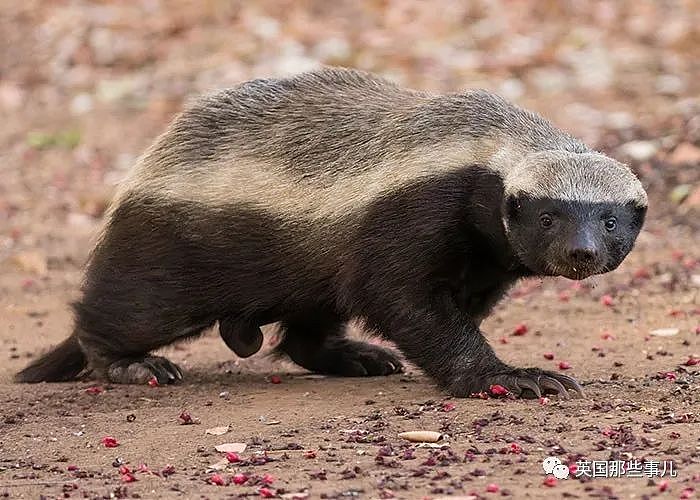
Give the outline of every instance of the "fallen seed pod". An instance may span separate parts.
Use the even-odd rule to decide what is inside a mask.
[[[432,443],[436,442],[441,439],[442,435],[441,433],[433,431],[409,431],[405,432],[399,433],[399,437],[406,440],[414,442],[428,442]]]

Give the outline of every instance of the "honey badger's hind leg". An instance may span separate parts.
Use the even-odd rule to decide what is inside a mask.
[[[281,321],[284,337],[278,348],[280,352],[287,354],[295,363],[311,371],[324,374],[344,376],[373,376],[388,375],[402,371],[403,367],[398,357],[390,350],[363,342],[350,339],[345,336],[346,320],[330,311],[320,310]]]
[[[196,335],[213,324],[213,321],[194,321],[173,308],[149,306],[134,307],[142,297],[131,296],[135,303],[117,301],[115,296],[91,302],[85,300],[75,305],[76,315],[76,330],[79,342],[87,358],[89,367],[95,376],[120,384],[143,384],[155,379],[160,384],[176,383],[182,379],[182,372],[179,367],[164,357],[152,355],[152,351],[182,339]]]

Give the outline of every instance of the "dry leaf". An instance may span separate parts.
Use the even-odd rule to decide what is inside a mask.
[[[206,472],[211,472],[224,470],[228,467],[229,463],[228,459],[225,458],[207,467]]]
[[[224,443],[219,445],[215,446],[215,450],[219,452],[225,453],[232,452],[236,453],[240,453],[244,452],[247,446],[245,443]]]
[[[218,426],[220,427],[215,427],[207,429],[206,428],[205,434],[212,435],[216,435],[216,436],[225,434],[225,433],[229,432],[230,428],[230,426]]]

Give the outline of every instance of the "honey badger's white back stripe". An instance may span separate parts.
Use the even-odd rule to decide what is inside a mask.
[[[377,165],[354,172],[342,172],[330,177],[319,176],[306,179],[293,176],[289,170],[268,162],[239,156],[235,153],[198,168],[186,170],[186,176],[181,168],[153,168],[147,162],[136,167],[124,186],[121,197],[140,194],[160,197],[164,200],[191,201],[214,207],[231,206],[241,202],[281,216],[293,218],[340,218],[361,210],[384,193],[391,192],[413,181],[442,175],[472,165],[479,165],[502,170],[506,163],[522,161],[522,156],[513,145],[506,141],[489,139],[448,143],[438,147],[420,148],[404,152],[395,152]],[[494,159],[498,159],[498,165],[491,165]]]

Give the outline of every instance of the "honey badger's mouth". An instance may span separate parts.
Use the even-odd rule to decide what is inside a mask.
[[[560,276],[575,280],[583,280],[593,275],[606,273],[605,267],[601,266],[596,263],[592,264],[572,263],[565,261],[552,261],[548,262],[545,262],[545,268],[549,276]]]

